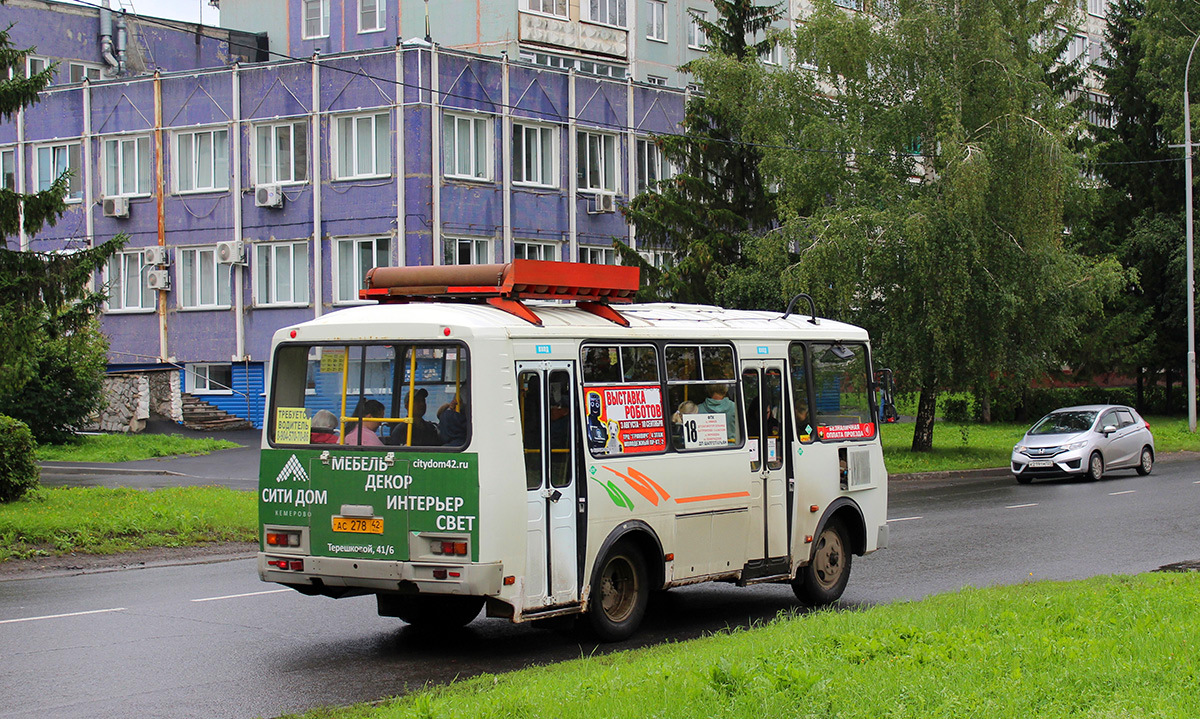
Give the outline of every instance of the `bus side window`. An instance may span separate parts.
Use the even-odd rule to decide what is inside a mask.
[[[734,369],[736,364],[732,348],[724,345],[704,345],[694,346],[672,345],[665,348],[668,383],[667,392],[668,410],[672,412],[672,434],[676,450],[719,449],[742,445],[742,435],[738,404],[739,390],[739,379]]]
[[[795,435],[801,442],[811,442],[813,433],[811,422],[807,383],[807,354],[805,346],[800,344],[795,344],[791,346],[789,359],[792,389],[793,417],[795,424]]]
[[[522,372],[518,378],[519,396],[519,409],[521,420],[523,444],[524,462],[528,490],[540,488],[542,481],[542,395],[540,377],[536,372]]]

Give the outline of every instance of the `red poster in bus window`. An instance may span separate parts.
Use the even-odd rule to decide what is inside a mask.
[[[875,423],[858,423],[856,424],[849,424],[825,426],[818,426],[817,433],[819,439],[825,440],[857,439],[874,437],[875,431]]]
[[[589,446],[594,455],[612,455],[666,451],[666,433],[660,386],[621,385],[606,387],[590,387],[585,390],[585,404],[587,408],[586,431]]]

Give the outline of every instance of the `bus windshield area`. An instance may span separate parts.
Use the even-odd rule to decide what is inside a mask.
[[[274,362],[269,437],[273,445],[351,445],[357,447],[447,447],[460,448],[466,445],[470,434],[469,369],[465,347],[452,343],[282,345],[278,350]]]

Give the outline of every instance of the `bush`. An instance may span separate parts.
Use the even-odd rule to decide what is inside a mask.
[[[30,430],[23,422],[4,415],[0,415],[0,502],[9,502],[20,498],[29,490],[37,486],[39,481],[39,469],[34,459],[36,443]]]
[[[968,422],[971,418],[971,408],[972,400],[967,396],[954,396],[945,398],[942,409],[943,419],[950,422]]]

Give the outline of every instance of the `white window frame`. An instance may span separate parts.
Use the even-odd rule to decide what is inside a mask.
[[[330,0],[301,0],[301,36],[304,40],[328,37],[330,33]],[[318,26],[318,34],[311,34],[308,29],[313,20]],[[319,17],[311,17],[310,12],[315,5],[320,13]]]
[[[637,137],[636,142],[635,167],[635,194],[639,194],[649,191],[656,191],[657,184],[676,175],[671,162],[663,154],[661,148],[649,137]],[[651,178],[651,169],[655,176]]]
[[[652,41],[668,43],[667,4],[665,0],[647,0],[648,5],[647,18],[647,39]]]
[[[253,290],[255,307],[301,307],[310,305],[309,256],[309,241],[256,243],[253,249],[254,257]],[[279,290],[280,266],[282,261],[286,266],[285,273],[289,291],[282,295]]]
[[[308,166],[311,156],[308,146],[309,129],[307,120],[294,120],[289,122],[256,124],[254,128],[251,145],[253,180],[255,186],[271,184],[278,185],[296,185],[308,183]],[[281,177],[279,160],[281,131],[288,128],[287,151],[289,157],[288,178]],[[268,156],[264,161],[263,139],[266,139],[266,152]],[[303,146],[303,157],[298,157],[297,148]]]
[[[491,116],[444,111],[442,123],[442,149],[443,173],[445,177],[462,180],[490,181],[493,175],[494,155],[492,136],[493,123]]]
[[[853,11],[862,11],[862,0],[833,0],[834,6]]]
[[[512,136],[512,169],[514,185],[554,188],[560,187],[560,169],[559,158],[560,152],[559,127],[514,120]],[[537,142],[530,143],[531,137],[536,138]],[[548,149],[550,156],[545,157]]]
[[[689,17],[687,44],[688,48],[701,51],[707,51],[708,40],[706,34],[698,21],[701,20],[707,21],[707,13],[706,11],[689,8],[687,10]]]
[[[576,134],[577,149],[576,162],[577,188],[582,191],[615,194],[620,191],[620,155],[619,138],[613,134],[579,129]],[[593,167],[593,153],[594,149],[598,155]],[[597,175],[598,182],[593,182],[593,174]],[[607,156],[611,150],[611,161]]]
[[[608,265],[618,265],[619,261],[614,248],[608,247],[579,246],[579,262],[587,264]]]
[[[646,78],[646,84],[665,87],[668,83],[668,78],[664,76],[657,76],[648,74]]]
[[[48,57],[33,55],[28,55],[26,58],[25,68],[26,72],[26,79],[45,70],[51,66],[52,62]],[[56,82],[55,78],[52,82]]]
[[[536,14],[567,19],[569,16],[568,5],[567,0],[524,0],[522,3],[522,10]]]
[[[777,42],[769,48],[766,53],[760,54],[759,58],[762,63],[769,66],[780,67],[784,67],[784,48],[782,43]]]
[[[150,162],[152,155],[149,135],[129,135],[105,138],[101,144],[102,192],[103,197],[130,197],[149,196],[151,192]],[[132,188],[126,186],[130,154],[132,154],[133,169]]]
[[[68,204],[81,202],[83,198],[82,155],[82,144],[78,140],[72,141],[44,143],[34,147],[34,169],[35,191],[40,192],[48,189],[64,170],[74,170],[73,174],[69,179],[69,189],[65,200]],[[49,153],[51,175],[42,175],[46,169],[43,155],[44,151]],[[61,165],[63,169],[54,171]]]
[[[449,265],[464,265],[491,264],[495,262],[491,240],[487,238],[457,237],[447,237],[443,239],[444,248],[443,252],[444,264]],[[465,249],[467,256],[466,261],[462,261]]]
[[[185,366],[186,383],[185,381],[186,393],[198,395],[233,395],[232,363],[193,363]],[[230,374],[230,384],[229,388],[212,387],[211,367],[228,367]]]
[[[1073,63],[1082,56],[1084,59],[1086,65],[1089,42],[1089,38],[1083,34],[1076,34],[1071,39],[1066,50],[1066,64]]]
[[[216,245],[181,247],[176,250],[176,297],[179,311],[214,310],[230,309],[232,301],[231,265],[217,262]],[[212,267],[211,277],[205,278],[205,267]],[[209,297],[205,297],[206,290],[211,290]]]
[[[382,31],[386,29],[386,0],[357,0],[358,33],[362,34]],[[369,17],[374,14],[374,27],[365,27],[363,21],[364,17]],[[375,8],[373,13],[368,9],[364,9],[365,2],[375,2]]]
[[[668,250],[658,249],[641,249],[639,253],[646,263],[657,269],[661,269],[665,267],[668,254]]]
[[[0,150],[0,188],[17,191],[16,147],[5,147]]]
[[[358,299],[358,290],[364,287],[366,272],[373,267],[391,265],[391,240],[386,237],[368,236],[366,237],[344,237],[335,239],[332,247],[334,255],[334,304],[339,305],[364,304],[371,302]],[[361,251],[370,242],[372,263],[369,267],[363,266]],[[343,248],[349,246],[349,258],[352,265],[347,271],[343,257]],[[347,277],[356,278],[351,288],[341,277],[344,271],[349,273]]]
[[[586,22],[620,28],[627,28],[627,0],[580,0],[583,17]]]
[[[72,83],[81,83],[85,78],[92,82],[98,81],[103,79],[103,74],[104,66],[98,64],[79,61],[70,61],[68,64],[68,80]],[[81,76],[79,79],[74,78],[78,71]]]
[[[145,262],[143,249],[116,252],[110,257],[104,268],[104,281],[108,297],[105,303],[105,312],[110,314],[143,313],[154,312],[157,307],[157,292],[148,288],[146,284],[147,274],[153,267]],[[131,279],[139,289],[135,303],[128,303]],[[116,286],[118,293],[115,297],[111,291]]]
[[[391,136],[390,111],[386,111],[337,116],[334,121],[334,142],[332,146],[333,164],[333,179],[338,180],[385,177],[391,176]],[[369,125],[370,143],[370,167],[360,167],[360,160],[367,159],[361,156],[362,133],[365,125]],[[343,160],[350,163],[343,168]],[[349,129],[349,138],[345,137]],[[344,157],[348,152],[349,158]]]
[[[1088,0],[1087,8],[1090,15],[1102,18],[1106,18],[1109,5],[1109,0]]]
[[[561,261],[561,250],[558,243],[552,242],[525,240],[514,240],[514,259],[534,259],[552,261]]]
[[[230,184],[230,159],[229,130],[220,126],[201,129],[175,132],[172,140],[173,180],[175,194],[190,194],[228,191]],[[201,185],[201,162],[206,159],[210,164],[208,185]],[[200,158],[204,136],[208,136],[208,158]],[[187,151],[191,154],[191,163],[185,163],[182,157],[185,141],[189,146]],[[190,186],[184,189],[185,171]]]

